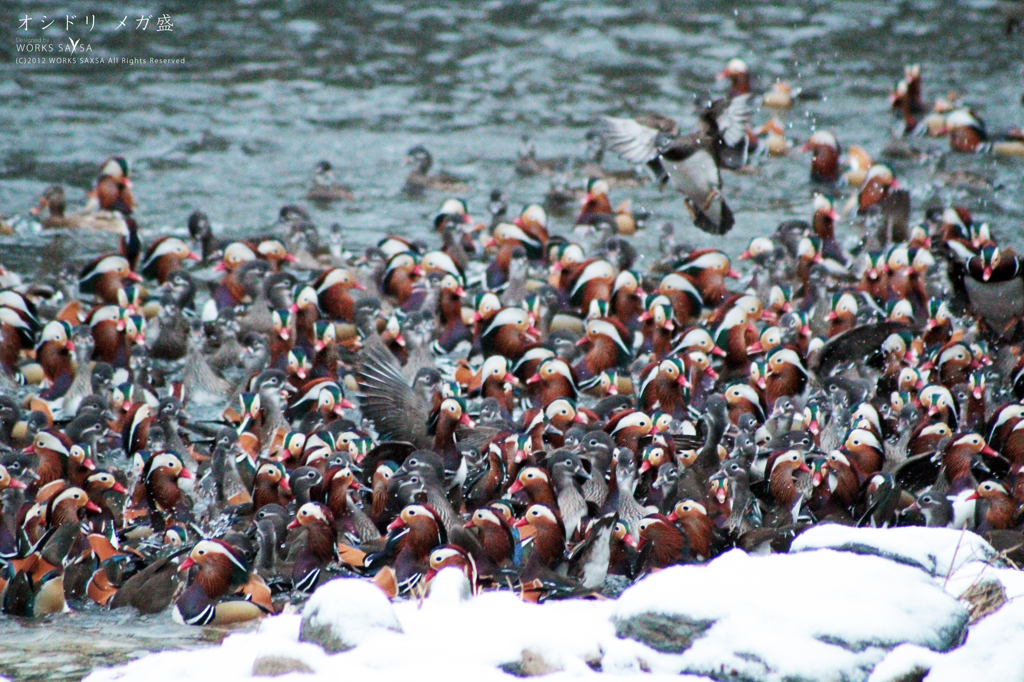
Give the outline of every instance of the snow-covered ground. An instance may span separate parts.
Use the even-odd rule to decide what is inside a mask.
[[[231,635],[219,646],[201,650],[156,653],[120,667],[95,671],[86,681],[138,680],[148,682],[252,679],[254,670],[277,673],[295,669],[289,679],[314,682],[340,679],[434,679],[511,680],[511,674],[550,673],[548,680],[587,677],[692,680],[868,680],[878,682],[917,679],[927,670],[926,680],[1024,680],[1024,573],[1003,565],[990,547],[974,534],[938,529],[855,529],[821,525],[800,536],[788,555],[749,556],[735,549],[702,566],[673,567],[645,579],[614,601],[566,601],[537,605],[524,603],[509,592],[487,592],[471,598],[462,575],[450,569],[438,575],[426,600],[389,602],[367,582],[348,580],[325,584],[305,607],[306,631],[333,632],[338,653],[328,654],[320,645],[300,640],[301,615],[282,615],[265,619],[257,631]],[[969,603],[961,595],[983,585],[1005,591],[1007,603],[967,628]]]

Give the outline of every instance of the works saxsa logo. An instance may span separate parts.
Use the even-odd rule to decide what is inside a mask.
[[[83,15],[67,14],[59,16],[25,14],[17,20],[17,34],[15,38],[16,63],[20,64],[75,63],[104,63],[133,65],[139,63],[184,63],[184,59],[140,59],[111,56],[92,57],[93,48],[86,38],[97,28],[96,15]],[[114,17],[100,22],[102,31],[116,33],[122,31],[144,33],[149,32],[174,34],[175,25],[170,15],[165,13],[159,16],[142,14],[136,19],[126,14],[122,18]]]
[[[25,56],[32,56],[58,53],[67,54],[83,54],[92,51],[92,47],[81,38],[66,37],[64,42],[56,42],[41,38],[15,38],[15,50]]]

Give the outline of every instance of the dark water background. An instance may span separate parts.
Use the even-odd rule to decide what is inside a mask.
[[[514,206],[541,198],[549,185],[546,178],[517,179],[512,164],[524,133],[534,137],[539,157],[583,155],[585,133],[597,116],[649,110],[690,119],[696,104],[722,92],[714,77],[731,56],[745,58],[763,89],[779,77],[804,91],[794,107],[782,115],[790,138],[803,142],[816,126],[835,130],[842,145],[861,144],[876,160],[888,143],[892,121],[886,97],[906,63],[921,63],[927,100],[955,89],[997,131],[1023,122],[1024,37],[1004,34],[1005,13],[1021,3],[915,1],[738,3],[648,2],[254,2],[133,4],[85,0],[73,3],[21,2],[0,13],[0,215],[24,212],[49,182],[64,182],[72,207],[92,183],[101,160],[116,152],[130,159],[144,236],[183,230],[188,212],[199,207],[228,232],[256,231],[272,223],[281,204],[302,199],[315,162],[328,158],[357,199],[325,210],[310,207],[318,225],[341,224],[351,246],[365,246],[387,231],[420,234],[443,197],[433,192],[414,202],[401,196],[404,151],[414,143],[426,144],[440,165],[471,180],[470,210],[483,214],[489,188],[504,187]],[[949,155],[944,140],[914,140],[924,159],[886,159],[910,188],[917,207],[956,200],[992,222],[996,233],[1019,236],[1024,207],[1020,160]],[[726,192],[738,221],[725,246],[737,252],[751,236],[767,231],[783,218],[807,216],[811,194],[805,154],[793,153],[789,158],[765,160],[754,175],[725,174]],[[14,65],[16,39],[27,35],[66,42],[64,30],[54,32],[68,13],[96,15],[94,31],[76,23],[68,34],[93,46],[91,56],[186,58],[186,65]],[[698,239],[676,197],[647,188],[612,193],[613,202],[629,197],[662,219],[688,226],[683,235]],[[932,182],[935,172],[971,171],[970,187]],[[109,238],[86,240],[86,252],[109,250]],[[174,32],[154,31],[159,15],[170,15]],[[37,26],[44,11],[59,21],[44,33]],[[132,28],[141,13],[154,16],[146,32]],[[37,20],[27,33],[17,26],[26,13]],[[127,27],[114,28],[127,13]],[[20,261],[35,254],[9,254]]]
[[[793,108],[781,114],[789,137],[802,143],[816,127],[835,130],[843,146],[862,145],[876,159],[888,145],[893,122],[886,97],[907,63],[920,63],[927,101],[954,89],[998,132],[1024,121],[1024,37],[1005,34],[1005,17],[1021,3],[904,1],[734,3],[570,1],[520,2],[327,2],[271,1],[130,3],[90,0],[66,2],[0,2],[0,216],[24,214],[47,185],[61,181],[68,189],[70,207],[78,205],[104,158],[119,152],[130,159],[144,241],[184,230],[185,218],[196,207],[207,211],[217,228],[235,235],[261,231],[275,220],[280,205],[302,201],[314,163],[328,158],[356,200],[326,208],[307,205],[320,228],[339,223],[351,248],[369,245],[388,232],[427,237],[428,219],[444,197],[432,192],[417,201],[402,196],[404,151],[418,142],[432,150],[439,165],[470,180],[470,211],[483,215],[490,188],[504,187],[513,207],[543,198],[549,180],[517,177],[513,167],[522,134],[533,137],[540,157],[583,155],[585,134],[597,116],[649,110],[690,119],[697,104],[723,91],[714,76],[732,56],[745,59],[763,89],[779,77],[804,90]],[[0,617],[0,672],[23,679],[77,679],[92,665],[117,662],[146,650],[203,643],[200,632],[176,628],[166,619],[140,624],[120,616],[77,614],[26,627]],[[914,140],[922,155],[883,159],[911,191],[917,217],[924,207],[956,201],[991,223],[995,234],[1020,249],[1024,214],[1023,160],[949,154],[944,140]],[[756,161],[754,174],[725,173],[725,194],[736,215],[736,229],[718,244],[734,257],[752,236],[769,232],[781,219],[809,216],[808,156],[795,152],[788,157]],[[92,46],[91,57],[186,58],[186,65],[16,65],[16,40],[28,37],[66,44],[68,35]],[[691,227],[679,198],[647,188],[613,191],[613,203],[627,198],[653,212],[652,223],[676,221],[684,238],[708,244],[711,240]],[[30,275],[44,264],[42,248],[54,237],[28,232],[0,240],[0,262]],[[62,247],[63,255],[76,261],[115,248],[110,235],[77,235]],[[156,19],[168,13],[174,32],[156,32]],[[133,28],[140,14],[154,16],[146,32]],[[636,237],[641,245],[656,243],[656,229]],[[38,28],[43,13],[58,21],[44,32]],[[552,232],[568,230],[569,218],[554,219]],[[67,14],[79,15],[67,36],[62,27]],[[34,17],[30,32],[18,30],[24,15]],[[84,26],[85,15],[96,15],[93,31]],[[755,125],[769,114],[755,111]]]

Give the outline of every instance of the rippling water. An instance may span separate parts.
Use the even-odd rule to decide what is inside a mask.
[[[349,247],[368,246],[386,231],[425,237],[430,216],[443,197],[435,192],[417,200],[402,196],[404,151],[419,142],[431,149],[440,165],[470,180],[469,209],[483,214],[489,189],[503,187],[513,207],[543,198],[549,179],[516,177],[513,166],[522,134],[533,137],[540,157],[583,155],[585,134],[597,116],[646,110],[691,119],[697,104],[723,91],[713,76],[735,55],[745,59],[764,89],[778,77],[803,90],[794,107],[781,115],[790,138],[803,142],[817,126],[834,130],[843,145],[860,144],[877,159],[890,142],[892,119],[886,97],[906,63],[921,63],[927,100],[955,89],[998,132],[1022,121],[1022,36],[1004,34],[1005,6],[991,2],[779,2],[775,3],[615,2],[328,2],[245,1],[196,9],[196,2],[127,3],[92,0],[58,3],[51,0],[0,5],[0,215],[23,214],[49,183],[64,183],[73,206],[90,186],[102,159],[119,152],[130,160],[144,239],[183,230],[187,213],[201,207],[224,232],[245,234],[272,224],[282,203],[300,202],[315,162],[327,158],[356,195],[353,202],[310,208],[317,225],[341,224]],[[921,155],[885,159],[911,191],[916,209],[955,201],[966,205],[1005,239],[1019,240],[1024,212],[1021,160],[950,154],[944,140],[913,140]],[[808,156],[795,152],[788,157],[757,160],[753,174],[725,173],[725,191],[738,223],[723,245],[731,255],[785,218],[809,216]],[[78,15],[69,35],[92,46],[91,57],[186,58],[186,65],[16,65],[17,40],[26,36],[66,43],[62,22],[66,14]],[[101,617],[75,615],[34,626],[0,620],[0,632],[18,631],[21,642],[44,633],[59,645],[86,621],[93,650],[82,653],[68,677],[76,677],[107,646],[122,661],[121,624],[104,631]],[[78,259],[113,248],[110,236],[77,236],[43,252],[50,235],[23,234],[0,242],[13,245],[0,260],[30,274],[57,251]],[[613,203],[628,198],[653,212],[652,224],[674,220],[686,239],[700,239],[678,198],[647,187],[613,192]],[[0,658],[0,672],[26,678],[48,674],[39,648]],[[138,650],[199,644],[203,636],[186,637],[166,623],[166,637],[135,639]],[[156,17],[169,14],[175,30],[155,32]],[[154,17],[146,32],[133,28],[140,12]],[[952,171],[968,171],[970,184],[953,184]],[[43,13],[59,21],[45,32],[38,28]],[[33,16],[32,31],[18,30],[22,16]],[[554,220],[555,232],[569,228],[568,217]],[[83,26],[86,13],[96,16],[92,32]],[[656,229],[637,238],[653,244]],[[755,111],[754,122],[760,125],[769,114]]]
[[[996,132],[1021,121],[1021,35],[1005,36],[1002,6],[989,2],[789,2],[753,7],[747,3],[557,2],[239,2],[200,10],[191,1],[142,6],[147,14],[171,16],[174,32],[128,30],[143,9],[133,6],[126,28],[114,28],[129,9],[117,2],[68,3],[26,2],[0,15],[0,128],[0,213],[9,215],[29,208],[46,184],[59,180],[70,187],[70,203],[88,188],[102,159],[119,152],[131,160],[144,235],[183,229],[188,212],[200,207],[229,232],[253,231],[271,223],[281,205],[302,198],[313,166],[321,157],[333,161],[340,179],[353,187],[357,200],[312,213],[321,226],[340,223],[351,246],[367,245],[383,231],[417,233],[443,197],[433,193],[415,202],[401,196],[404,150],[418,142],[429,147],[440,165],[471,180],[470,209],[482,213],[489,188],[504,187],[515,205],[540,198],[548,187],[547,178],[518,179],[512,167],[522,134],[534,137],[540,157],[583,154],[583,136],[597,116],[650,110],[690,119],[697,104],[722,91],[714,76],[731,56],[743,57],[764,87],[779,77],[804,90],[795,106],[783,115],[790,137],[803,142],[816,126],[836,130],[842,145],[861,144],[876,158],[890,140],[887,94],[907,63],[921,63],[926,99],[957,90]],[[911,190],[917,206],[957,200],[992,222],[997,232],[1018,231],[1024,209],[1019,160],[950,155],[943,140],[914,140],[924,159],[887,159]],[[725,174],[726,193],[738,219],[727,246],[735,250],[785,217],[806,217],[810,195],[805,154],[760,162],[756,175]],[[40,16],[45,10],[55,15],[95,13],[95,29],[69,32],[91,44],[93,57],[186,58],[185,66],[16,65],[15,39],[25,35],[65,40],[63,32],[19,31],[20,16]],[[678,198],[648,188],[614,193],[613,202],[628,197],[653,211],[655,219],[690,225]],[[932,173],[966,169],[980,177],[981,188],[932,184]],[[110,248],[101,238],[88,243],[93,252]]]

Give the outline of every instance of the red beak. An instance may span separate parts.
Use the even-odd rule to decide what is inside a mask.
[[[749,250],[745,250],[738,256],[737,260],[744,260],[748,259],[752,257],[752,255]]]
[[[227,266],[224,261],[220,261],[214,266],[213,271],[218,272],[227,271]]]
[[[519,528],[525,526],[529,524],[528,520],[525,518],[516,521],[513,525],[513,527]]]
[[[763,352],[763,347],[760,341],[757,341],[746,348],[746,353],[749,355]]]
[[[575,346],[582,346],[588,342],[589,338],[586,336],[584,336],[576,342]]]
[[[279,488],[283,490],[288,493],[291,493],[290,485],[287,478],[282,478],[278,484]]]
[[[810,473],[811,471],[807,465],[805,464],[807,463],[801,463],[799,467],[798,466],[798,470],[805,472]]]
[[[111,488],[112,491],[122,494],[127,494],[127,489],[119,483],[115,481],[115,482]]]
[[[191,557],[187,557],[181,564],[178,569],[179,572],[184,571],[196,565],[195,561]],[[290,523],[288,527],[291,527]]]
[[[89,500],[83,507],[87,510],[95,513],[99,513],[103,510],[95,503]]]
[[[734,269],[730,267],[726,274],[726,277],[734,278],[738,279],[741,275]]]
[[[637,546],[636,542],[631,534],[626,534],[623,539],[624,543],[632,547],[636,548]]]
[[[472,519],[471,519],[465,523],[463,527],[467,529],[474,527],[474,523]]]
[[[298,313],[299,309],[299,306],[295,303],[294,303],[290,305],[288,309],[290,313],[294,314]]]
[[[202,258],[195,252],[190,250],[186,256],[186,259],[191,260],[199,261]]]
[[[639,473],[643,473],[651,469],[651,464],[649,460],[644,460],[641,464],[639,468]]]
[[[393,530],[402,528],[406,526],[405,522],[401,517],[397,517],[387,526],[387,530]]]
[[[126,276],[128,280],[139,282],[137,281],[142,281],[142,278],[136,273],[130,270]]]
[[[95,465],[93,461],[89,458],[85,458],[82,463],[82,466],[86,469],[91,471],[95,469]]]
[[[978,491],[976,491],[967,497],[965,501],[975,500],[980,499],[980,495]]]
[[[8,487],[14,489],[24,489],[27,487],[25,483],[17,479],[11,478],[8,484]]]
[[[984,268],[983,273],[983,281],[987,282],[990,278],[992,274],[992,268],[988,266]]]
[[[832,321],[838,319],[838,314],[834,311],[830,311],[825,317],[826,321]]]
[[[527,384],[532,384],[541,381],[541,377],[539,373],[535,373],[527,379]]]
[[[357,290],[366,290],[365,286],[358,282],[353,281],[351,287]]]
[[[297,528],[301,525],[299,520],[297,516],[296,518],[291,521],[287,526],[288,529],[292,529]]]
[[[999,456],[999,453],[992,448],[987,444],[982,448],[981,453],[991,456]]]
[[[509,488],[508,491],[509,494],[514,494],[518,492],[524,488],[524,487],[521,481],[517,479]]]
[[[728,354],[720,346],[714,345],[711,350],[712,355],[715,355],[719,356],[724,357]]]
[[[179,474],[179,478],[190,479],[195,479],[194,474],[186,468],[182,468]]]
[[[459,423],[464,426],[468,428],[475,428],[475,423],[468,414],[463,414],[460,418]]]

